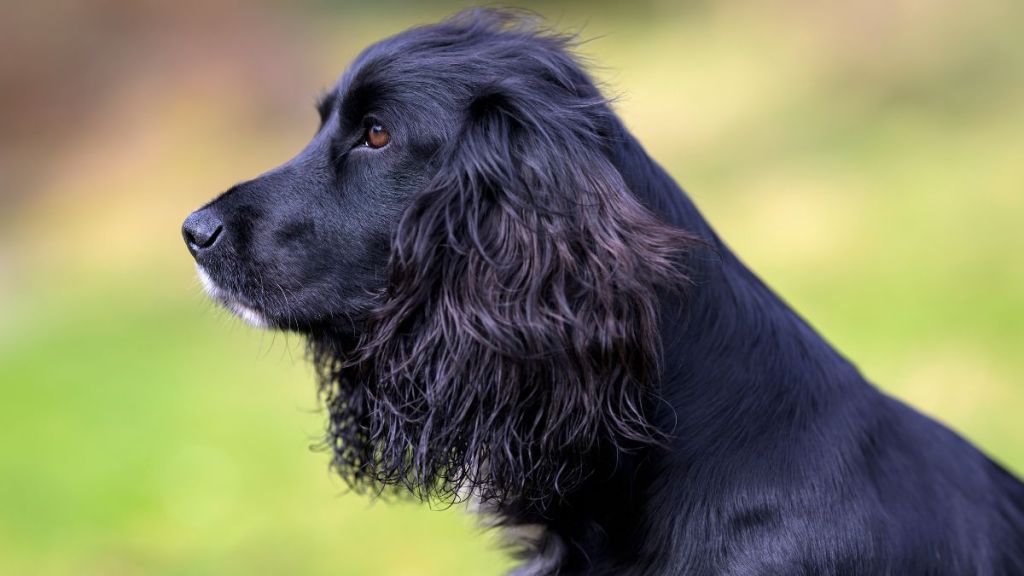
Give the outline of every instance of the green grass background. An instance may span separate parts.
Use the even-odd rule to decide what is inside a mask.
[[[73,3],[13,10],[0,33],[23,57],[2,66],[0,153],[0,561],[1,574],[106,575],[336,574],[341,575],[501,574],[511,563],[462,510],[366,499],[349,493],[330,475],[327,455],[314,449],[323,424],[300,339],[255,331],[216,309],[202,296],[178,230],[186,213],[236,181],[254,176],[295,154],[315,129],[314,98],[366,44],[416,23],[434,21],[460,5],[382,1],[367,5],[328,3]],[[775,2],[532,3],[559,28],[582,30],[584,53],[633,132],[685,187],[736,251],[880,386],[954,427],[1018,473],[1024,472],[1024,6],[1012,0],[818,3],[796,0]]]

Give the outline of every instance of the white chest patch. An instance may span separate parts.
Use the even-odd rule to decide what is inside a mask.
[[[524,555],[524,563],[512,570],[507,576],[553,576],[562,563],[565,555],[565,545],[562,540],[551,533],[542,524],[510,524],[490,506],[482,501],[473,494],[467,500],[469,512],[478,515],[481,526],[487,529],[498,530],[503,545]]]

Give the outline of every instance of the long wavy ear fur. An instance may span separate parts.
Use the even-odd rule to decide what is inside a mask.
[[[608,159],[606,134],[613,118],[605,102],[572,89],[539,92],[538,86],[501,82],[482,90],[471,103],[460,134],[442,152],[436,178],[412,203],[399,224],[392,252],[389,288],[353,361],[322,363],[336,467],[354,486],[406,486],[421,496],[454,497],[468,489],[490,500],[547,498],[568,491],[586,475],[589,458],[611,449],[627,450],[659,440],[644,411],[656,392],[659,349],[657,290],[686,282],[680,266],[691,237],[662,223],[638,202]]]

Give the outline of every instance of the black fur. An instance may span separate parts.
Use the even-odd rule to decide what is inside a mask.
[[[568,51],[571,39],[542,31],[529,19],[503,12],[473,11],[437,25],[410,30],[366,50],[319,106],[323,125],[307,148],[281,168],[233,188],[186,220],[185,236],[215,298],[255,322],[308,335],[329,417],[328,440],[338,472],[354,487],[376,491],[394,489],[446,500],[475,495],[508,526],[539,525],[522,574],[679,575],[893,574],[1024,575],[1024,486],[957,435],[870,386],[857,371],[737,260],[668,175],[645,154]],[[384,126],[392,140],[380,149],[364,144],[370,125]]]

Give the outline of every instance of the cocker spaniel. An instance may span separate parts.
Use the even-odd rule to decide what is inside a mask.
[[[571,53],[572,41],[510,12],[476,10],[381,41],[364,51],[319,104],[320,128],[306,148],[284,165],[227,191],[186,219],[182,232],[209,295],[254,325],[306,335],[329,418],[326,436],[336,470],[351,486],[373,492],[393,490],[449,501],[471,497],[511,532],[530,527],[519,575],[1024,575],[1024,485],[955,433],[878,390],[735,257],[669,175],[648,156]]]

